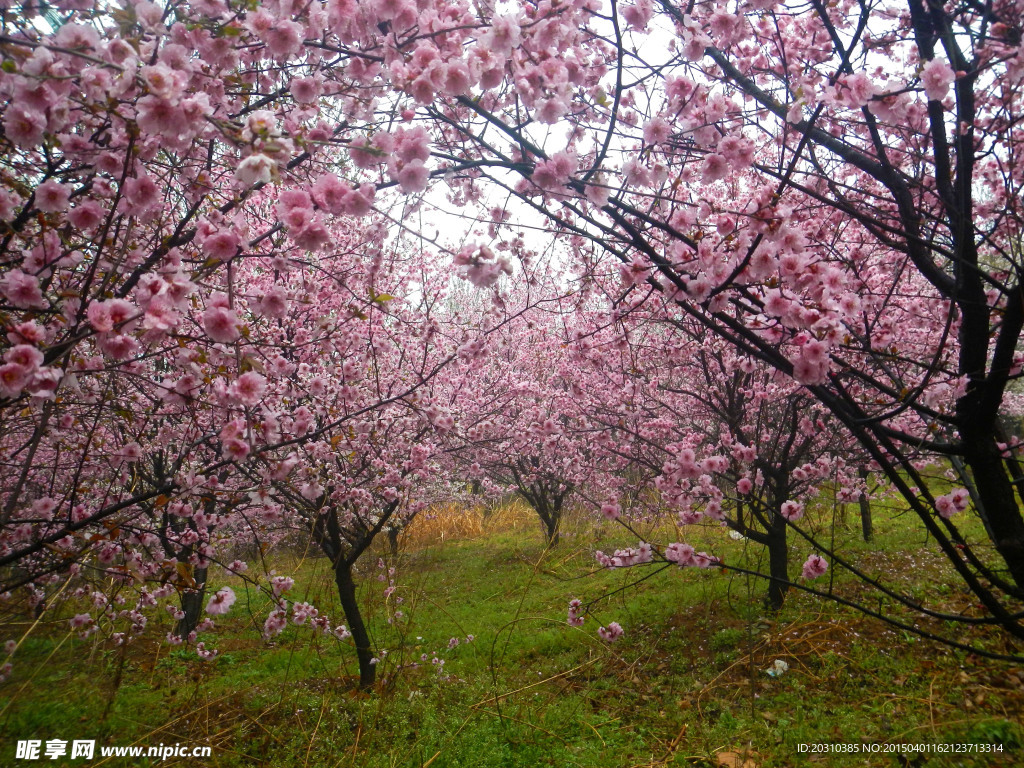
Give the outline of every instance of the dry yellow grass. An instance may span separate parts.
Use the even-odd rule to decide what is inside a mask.
[[[488,534],[521,529],[525,527],[538,525],[536,513],[520,500],[515,498],[486,507],[481,505],[469,507],[455,503],[434,506],[417,516],[406,530],[399,537],[400,546],[405,549],[417,549],[453,540],[464,540],[476,538]]]

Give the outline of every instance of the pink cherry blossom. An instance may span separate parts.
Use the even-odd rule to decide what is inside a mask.
[[[667,561],[676,563],[681,566],[686,566],[694,564],[694,558],[695,552],[693,547],[687,544],[681,543],[672,543],[666,549],[664,555]]]
[[[223,587],[214,594],[207,603],[206,612],[215,615],[227,613],[236,600],[236,596],[233,590],[229,587]]]
[[[725,157],[719,154],[709,154],[704,159],[702,167],[702,180],[705,182],[711,182],[725,178],[729,171],[729,164]]]
[[[828,563],[823,558],[816,554],[812,554],[807,558],[802,567],[802,578],[809,580],[817,578],[826,572],[828,568]]]
[[[490,29],[482,42],[487,48],[502,56],[507,57],[520,45],[522,37],[519,20],[510,14],[495,15],[491,21]]]
[[[13,269],[0,279],[0,291],[13,307],[28,309],[40,309],[46,306],[38,279],[31,275],[26,274],[19,269]]]
[[[217,342],[229,343],[238,339],[240,335],[238,318],[234,311],[224,306],[210,306],[203,312],[203,327],[210,338]]]
[[[44,357],[42,353],[34,346],[26,344],[18,344],[6,350],[3,355],[3,360],[8,363],[20,366],[27,372],[33,372],[43,363]]]
[[[653,8],[650,0],[637,0],[637,2],[621,7],[621,13],[623,18],[629,26],[637,30],[645,30],[653,14]]]
[[[122,206],[127,214],[137,216],[144,217],[153,212],[156,206],[161,202],[160,187],[147,173],[139,176],[130,178],[125,181],[122,191]]]
[[[49,28],[29,13],[7,13],[0,122],[6,169],[0,181],[1,444],[10,456],[0,537],[0,598],[28,609],[51,605],[64,578],[98,614],[75,629],[126,643],[142,632],[153,609],[189,624],[208,564],[232,561],[239,536],[263,551],[289,530],[338,532],[315,540],[343,583],[362,572],[337,553],[361,550],[378,531],[393,533],[436,501],[459,502],[467,478],[489,499],[516,489],[541,513],[579,505],[655,536],[659,520],[732,531],[753,548],[767,542],[766,572],[791,572],[786,525],[812,503],[868,501],[877,478],[906,478],[901,498],[955,567],[1006,578],[966,580],[973,616],[1022,634],[1010,586],[1024,583],[1024,561],[1004,537],[1020,527],[1008,425],[1022,413],[1012,387],[1020,371],[1019,171],[1022,58],[1012,25],[970,5],[929,4],[926,19],[843,4],[697,3],[682,9],[645,0],[478,3],[388,0],[253,4],[133,2],[126,17],[112,5],[66,0]],[[597,562],[622,569],[664,561],[711,569],[722,561],[679,543],[624,541]],[[292,616],[319,634],[333,626],[317,607],[276,595],[265,628],[269,638]],[[960,536],[961,517],[975,500],[991,524],[978,536]],[[367,658],[386,658],[347,616],[367,687]],[[169,634],[208,658],[194,622]],[[254,562],[247,578],[274,593],[273,580]],[[776,579],[767,586],[773,608],[785,592]],[[829,516],[799,530],[816,540]],[[543,531],[556,546],[557,519]]]
[[[603,640],[610,643],[615,641],[621,637],[624,631],[618,622],[611,622],[605,627],[603,626],[598,628],[598,634],[601,638]]]
[[[286,611],[279,609],[271,611],[264,623],[263,632],[264,638],[269,639],[281,633],[287,627],[287,615]]]
[[[547,160],[537,163],[531,178],[537,185],[546,190],[556,190],[564,186],[568,181],[570,175],[575,168],[576,162],[575,158],[567,153],[560,153]]]
[[[938,58],[932,58],[925,63],[921,71],[921,81],[928,99],[941,101],[947,94],[950,86],[954,80],[955,74],[946,61]]]
[[[780,513],[787,521],[794,522],[803,517],[804,511],[803,505],[801,503],[790,500],[783,503],[780,509]]]
[[[278,597],[293,587],[295,582],[292,578],[285,576],[276,576],[271,579],[271,584],[274,596]]]
[[[7,363],[0,366],[0,397],[5,397],[12,398],[16,397],[29,382],[33,373],[24,367],[15,363]]]
[[[90,303],[87,312],[87,318],[91,326],[96,330],[102,332],[110,331],[130,319],[136,311],[131,303],[122,299],[110,299],[112,300]]]
[[[322,83],[317,77],[301,77],[292,79],[290,86],[290,90],[295,100],[301,104],[312,104],[319,98],[322,92]]]
[[[41,144],[47,123],[45,116],[38,111],[14,104],[4,114],[3,126],[5,134],[16,144],[23,147],[31,147]]]
[[[86,200],[75,204],[68,215],[68,220],[73,226],[82,230],[92,230],[98,226],[104,219],[105,213],[103,208],[98,201],[92,200]]]
[[[658,116],[651,120],[644,126],[643,135],[645,143],[654,145],[663,143],[668,140],[671,133],[671,125],[665,118]]]
[[[222,456],[227,460],[240,462],[245,460],[251,452],[251,447],[248,442],[240,438],[232,437],[223,440],[222,445]]]
[[[397,178],[402,191],[410,194],[425,191],[429,178],[429,171],[425,165],[420,160],[415,160],[404,165],[398,173]]]
[[[847,77],[845,81],[845,85],[849,90],[849,98],[852,106],[859,107],[865,106],[876,93],[876,86],[866,74],[858,73]]]
[[[281,319],[285,317],[287,313],[289,305],[288,295],[286,289],[281,286],[274,285],[258,300],[258,306],[261,313],[269,317]]]
[[[612,521],[618,519],[621,515],[621,509],[618,504],[611,502],[607,502],[601,506],[601,513],[607,520]]]
[[[266,389],[266,379],[258,373],[251,371],[240,376],[236,381],[232,383],[230,390],[232,395],[240,401],[243,405],[252,406],[258,404]]]
[[[236,233],[226,230],[218,232],[207,237],[203,241],[203,248],[208,258],[214,259],[218,261],[225,261],[235,256],[238,250],[240,243],[239,239]]]
[[[262,153],[255,153],[244,158],[235,169],[235,176],[246,188],[258,184],[267,184],[272,180],[277,172],[277,164],[273,159]]]
[[[59,213],[68,209],[71,190],[68,186],[62,184],[54,179],[50,179],[38,186],[35,191],[35,204],[37,208],[45,213]]]
[[[582,613],[582,602],[578,599],[574,599],[570,601],[568,611],[568,624],[571,626],[578,627],[583,625],[585,617]]]

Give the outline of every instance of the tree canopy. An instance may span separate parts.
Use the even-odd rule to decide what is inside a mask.
[[[286,598],[285,582],[251,572],[237,542],[268,543],[304,531],[331,557],[344,603],[352,563],[378,534],[474,479],[515,486],[535,505],[553,541],[566,498],[627,526],[631,515],[670,513],[684,525],[713,519],[770,547],[794,532],[808,547],[807,579],[842,561],[799,523],[804,503],[824,491],[850,502],[866,492],[864,467],[894,487],[978,605],[953,615],[896,594],[910,608],[955,624],[993,624],[1024,638],[1024,477],[1009,422],[1024,361],[1021,214],[1024,64],[1021,2],[711,2],[555,0],[491,3],[408,0],[90,2],[25,0],[0,9],[0,353],[0,582],[4,598],[40,608],[68,582],[97,605],[77,626],[126,639],[145,629],[147,611],[178,594],[185,623],[173,641],[191,641],[210,564],[256,580],[281,603],[266,625],[269,635],[289,617],[343,637],[349,630]],[[715,564],[683,541],[640,542],[603,563]],[[785,561],[767,575],[777,603],[790,581]],[[959,514],[980,518],[986,538],[964,536]],[[205,609],[214,616],[230,609],[233,596],[219,590]],[[355,639],[366,685],[373,656],[365,639]]]

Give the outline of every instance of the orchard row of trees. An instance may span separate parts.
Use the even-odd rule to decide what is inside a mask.
[[[723,524],[767,548],[769,603],[779,606],[793,573],[788,544],[794,532],[810,550],[802,575],[813,578],[838,559],[800,520],[823,492],[849,504],[866,498],[869,466],[903,498],[976,605],[952,615],[893,592],[909,608],[954,624],[992,624],[1024,637],[1024,478],[1013,439],[1001,429],[1024,358],[1020,188],[1024,69],[1020,3],[837,3],[548,0],[493,5],[424,0],[110,3],[25,1],[0,9],[0,324],[0,593],[10,607],[42,610],[60,594],[93,601],[74,626],[124,642],[144,630],[154,608],[179,619],[170,642],[190,642],[235,600],[230,588],[204,595],[211,564],[253,581],[277,601],[263,628],[270,637],[291,621],[353,640],[364,686],[373,682],[374,650],[355,601],[353,566],[379,533],[394,534],[418,512],[467,488],[516,489],[536,511],[552,544],[570,502],[622,523],[669,514],[680,525]],[[332,562],[346,625],[288,597],[289,579],[245,558],[301,532]],[[704,567],[717,561],[682,541],[647,542],[597,559],[612,567],[659,561]],[[987,536],[972,540],[957,521],[979,517]]]

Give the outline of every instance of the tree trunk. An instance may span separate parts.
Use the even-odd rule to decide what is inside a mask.
[[[387,534],[391,559],[394,560],[398,558],[398,544],[400,529],[395,526],[387,528]]]
[[[202,606],[205,595],[206,581],[208,568],[196,568],[192,577],[198,587],[183,591],[180,595],[181,610],[186,614],[176,623],[175,634],[186,640],[188,635],[195,630],[198,625],[202,611]]]
[[[550,546],[555,546],[559,543],[560,535],[560,515],[556,512],[548,517],[545,521],[545,530],[547,541]]]
[[[992,535],[994,545],[1006,564],[1011,577],[1018,587],[1024,588],[1024,523],[1014,490],[993,440],[976,435],[962,433],[964,444],[964,459],[972,474],[982,505],[979,511]]]
[[[360,611],[356,595],[356,586],[352,577],[351,566],[341,558],[335,565],[335,579],[342,608],[355,644],[360,676],[359,686],[361,690],[371,689],[375,681],[375,666],[372,662],[373,658],[370,639]]]
[[[951,464],[956,472],[957,476],[968,492],[972,502],[979,515],[990,541],[995,541],[996,537],[994,532],[991,528],[988,517],[985,513],[985,506],[968,469],[961,457],[955,455],[950,457]]]
[[[870,501],[866,491],[861,492],[859,499],[860,515],[863,540],[869,543],[873,538],[873,525]],[[866,483],[870,473],[865,469],[860,469],[858,472],[859,477]]]
[[[1024,502],[1024,470],[1015,450],[1009,456],[1004,458],[1004,465],[1008,472],[1019,501]],[[1009,428],[1001,417],[997,422],[997,430],[996,434],[998,441],[1010,446],[1016,440],[1020,440],[1019,429]],[[977,495],[976,489],[969,486],[968,490],[972,495],[972,501]]]
[[[561,505],[550,499],[545,489],[540,488],[530,495],[523,494],[536,512],[542,524],[546,540],[549,546],[556,546],[559,541],[559,536]]]
[[[769,557],[769,572],[770,578],[769,585],[765,600],[767,607],[776,612],[782,608],[789,585],[787,533],[785,519],[776,511],[771,525],[767,530],[767,546]]]

